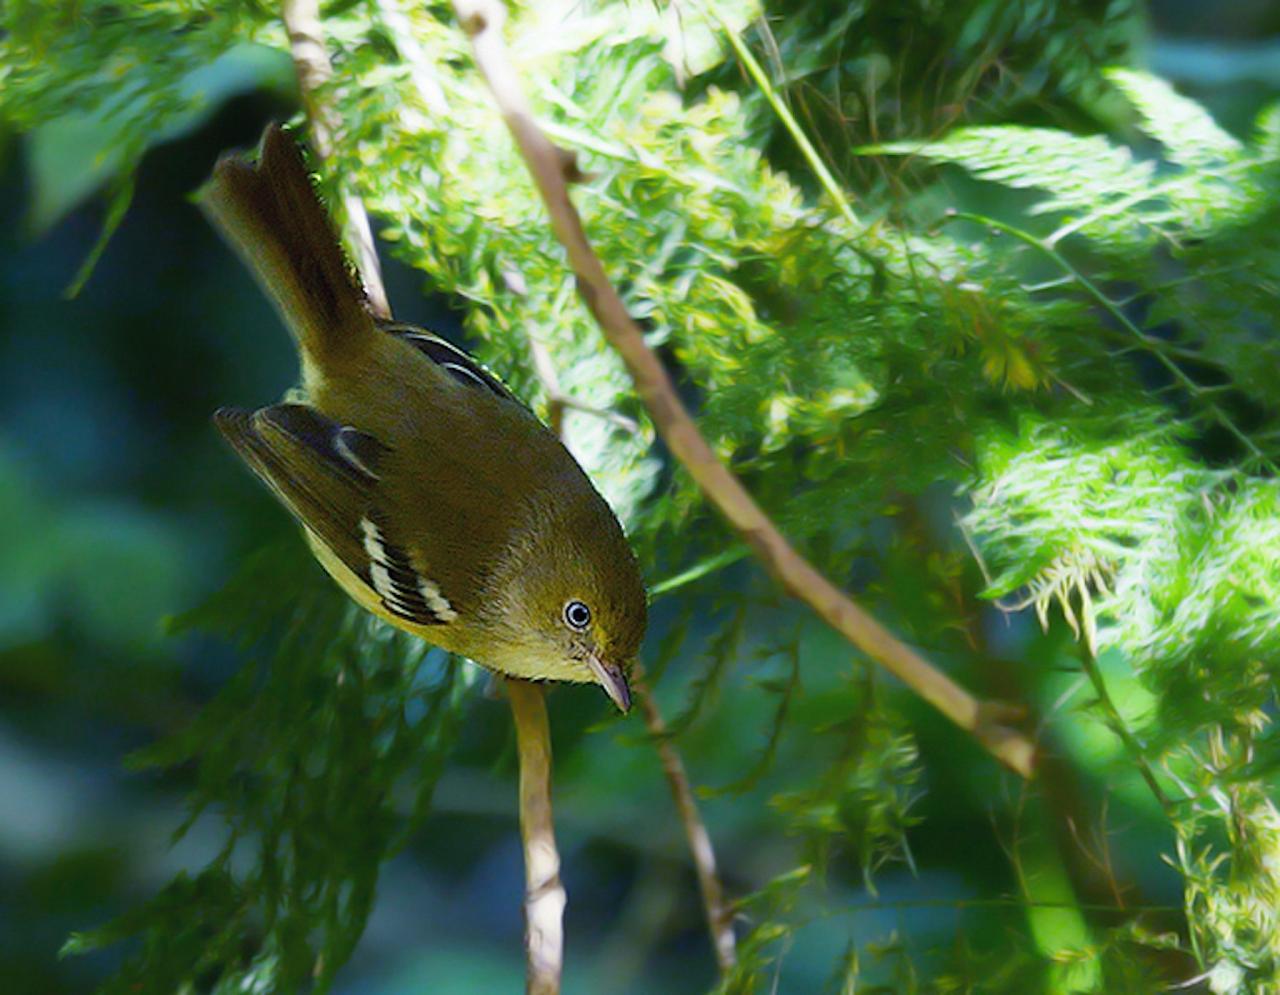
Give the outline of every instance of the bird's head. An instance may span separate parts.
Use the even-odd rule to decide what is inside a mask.
[[[647,616],[646,593],[637,561],[611,509],[595,491],[575,489],[568,499],[564,493],[543,494],[529,504],[502,563],[492,579],[494,628],[490,658],[479,661],[513,675],[532,674],[548,679],[598,684],[624,713],[630,706],[629,674],[645,634]]]

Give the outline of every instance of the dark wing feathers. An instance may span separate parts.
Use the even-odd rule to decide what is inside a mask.
[[[414,325],[394,322],[379,322],[379,327],[384,331],[406,341],[464,385],[488,390],[500,398],[515,401],[515,397],[499,379],[462,349],[442,338]]]
[[[380,515],[371,510],[360,522],[364,547],[368,556],[367,582],[380,597],[383,605],[392,613],[408,620],[425,625],[444,624],[457,618],[456,612],[437,586],[416,571],[407,552],[389,540]]]
[[[271,487],[290,510],[378,598],[389,613],[420,625],[445,624],[458,616],[438,587],[416,570],[407,551],[395,542],[394,531],[378,506],[379,468],[389,449],[373,436],[330,420],[306,404],[279,404],[254,412],[225,408],[215,413],[215,424],[253,471]]]
[[[363,570],[364,553],[356,525],[369,502],[371,480],[350,463],[338,457],[326,457],[327,435],[324,420],[306,405],[279,405],[254,412],[223,408],[214,415],[215,425],[253,470],[273,490],[300,522],[309,528],[340,560],[358,574]]]

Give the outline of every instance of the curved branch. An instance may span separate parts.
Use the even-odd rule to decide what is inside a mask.
[[[580,218],[569,197],[566,174],[576,174],[571,157],[550,142],[537,125],[511,65],[502,36],[505,8],[498,0],[452,0],[462,26],[471,37],[475,58],[546,204],[555,233],[565,248],[581,295],[610,343],[623,359],[663,439],[709,499],[741,535],[784,589],[810,606],[825,621],[979,741],[995,757],[1025,778],[1032,774],[1035,746],[1026,735],[1007,724],[1021,715],[1018,708],[978,700],[890,632],[815,569],[787,541],[734,475],[721,463],[699,431],[666,372],[626,310],[587,239]]]
[[[637,661],[631,675],[631,686],[640,704],[645,723],[663,768],[685,832],[698,880],[709,931],[721,974],[727,973],[736,964],[736,943],[732,925],[732,911],[726,907],[723,888],[717,874],[714,850],[710,837],[702,820],[679,751],[667,734],[666,724],[644,675],[642,665]],[[548,421],[553,431],[563,438],[563,417],[565,408],[571,406],[586,410],[601,417],[617,417],[610,412],[581,405],[563,393],[553,359],[548,348],[533,332],[527,330],[534,368],[548,401]],[[507,278],[512,291],[523,294],[523,282]]]
[[[555,840],[551,796],[552,756],[544,690],[540,685],[516,679],[506,679],[506,685],[515,723],[519,761],[519,805],[526,880],[525,912],[526,916],[527,995],[559,995],[563,962],[563,913],[567,899],[559,874],[560,860]]]
[[[708,832],[702,819],[679,752],[667,734],[667,727],[638,662],[632,677],[632,685],[642,709],[646,725],[658,753],[684,828],[696,871],[708,927],[721,975],[727,974],[736,965],[736,942],[733,926],[733,911],[726,903],[722,884],[718,876],[714,849]]]

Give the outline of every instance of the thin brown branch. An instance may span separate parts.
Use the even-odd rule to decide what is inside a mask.
[[[563,963],[563,914],[567,899],[559,874],[560,860],[555,840],[551,794],[552,755],[544,691],[541,685],[508,678],[506,685],[515,723],[520,770],[519,781],[520,824],[526,874],[525,937],[527,960],[526,992],[530,995],[559,995]]]
[[[588,404],[577,399],[563,391],[549,351],[546,345],[530,330],[527,335],[534,370],[543,388],[547,401],[549,427],[558,435],[563,437],[563,419],[566,410],[575,410],[609,422],[630,433],[637,433],[641,428],[636,421],[622,414]]]
[[[641,706],[646,725],[658,754],[685,831],[698,880],[709,932],[720,970],[723,974],[732,968],[737,960],[731,912],[726,908],[723,888],[717,875],[714,848],[700,814],[679,752],[667,735],[667,727],[646,680],[641,664],[637,660],[631,675],[631,684]],[[563,415],[565,407],[575,404],[562,391],[557,370],[546,344],[529,331],[528,336],[535,373],[548,399],[548,422],[557,435],[563,436]],[[523,282],[508,273],[507,286],[515,293],[523,294]],[[586,409],[606,418],[610,413],[595,409]]]
[[[580,412],[611,423],[629,433],[635,433],[640,431],[639,423],[625,415],[608,409],[599,408],[581,401],[570,395],[562,394],[556,398],[562,407]]]
[[[547,399],[549,428],[563,441],[564,437],[563,417],[565,406],[565,396],[562,391],[557,371],[548,348],[532,330],[526,328],[526,335],[529,345],[533,368]]]
[[[326,50],[318,0],[282,0],[281,15],[287,32],[300,90],[310,126],[313,151],[322,160],[330,159],[333,151],[339,122],[336,112],[324,99],[324,88],[334,73]],[[349,192],[342,194],[345,239],[355,258],[356,265],[372,310],[380,317],[390,318],[391,314],[368,216],[359,197]]]
[[[609,341],[626,363],[640,396],[673,455],[683,464],[707,497],[742,536],[785,590],[803,601],[848,640],[903,681],[957,725],[974,735],[996,758],[1026,778],[1033,772],[1035,746],[1025,734],[1007,724],[1021,716],[1021,709],[977,699],[881,625],[797,553],[737,479],[716,457],[678,396],[669,376],[630,316],[585,236],[581,220],[568,195],[565,166],[573,159],[551,143],[537,125],[509,59],[501,32],[506,10],[498,0],[453,0],[460,22],[471,38],[475,57],[546,204],[555,233],[567,251],[580,294]]]
[[[718,965],[722,974],[728,973],[736,965],[736,947],[732,910],[726,905],[723,887],[718,876],[714,851],[709,834],[701,817],[680,754],[667,734],[667,727],[638,662],[632,677],[632,685],[641,706],[646,725],[658,753],[684,828],[695,867],[707,922]]]

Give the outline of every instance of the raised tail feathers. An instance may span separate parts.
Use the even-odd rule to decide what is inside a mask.
[[[255,275],[295,337],[306,364],[324,369],[360,348],[376,329],[363,291],[344,254],[332,224],[317,195],[295,140],[274,123],[264,132],[256,164],[236,155],[223,156],[197,197],[202,209]]]

